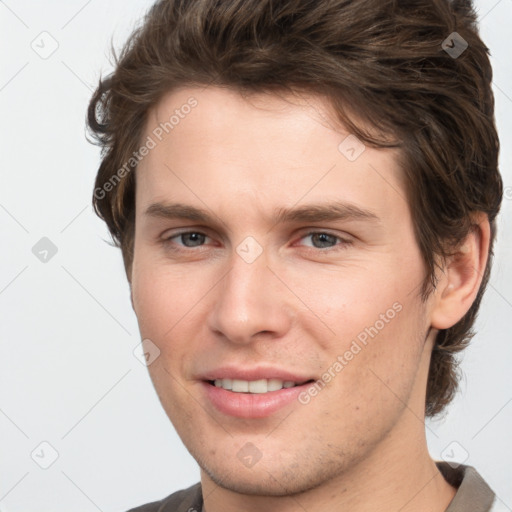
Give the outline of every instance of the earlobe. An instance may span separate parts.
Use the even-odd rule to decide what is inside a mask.
[[[484,273],[488,258],[490,239],[490,226],[487,215],[483,213],[474,216],[473,228],[464,241],[447,260],[444,267],[444,272],[439,280],[435,303],[431,316],[431,323],[432,327],[440,330],[449,328],[456,324],[467,312],[476,298]]]

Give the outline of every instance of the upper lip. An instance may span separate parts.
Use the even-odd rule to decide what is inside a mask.
[[[233,379],[252,381],[264,379],[278,379],[284,381],[292,381],[296,383],[303,383],[314,378],[309,376],[300,375],[280,368],[264,367],[246,368],[230,366],[224,366],[206,372],[199,376],[200,380]]]

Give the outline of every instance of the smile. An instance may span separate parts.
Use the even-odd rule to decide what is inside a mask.
[[[215,386],[227,390],[238,393],[248,393],[261,394],[280,390],[284,388],[288,389],[303,384],[292,381],[285,381],[278,379],[262,379],[250,381],[238,379],[223,378],[225,379],[217,379],[209,382]]]

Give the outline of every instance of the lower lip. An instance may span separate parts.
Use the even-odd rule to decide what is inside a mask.
[[[297,404],[299,394],[310,386],[312,382],[290,388],[284,388],[280,390],[263,393],[250,393],[232,392],[203,381],[202,384],[208,398],[218,411],[227,415],[242,418],[261,418],[269,416],[289,404],[295,401]]]

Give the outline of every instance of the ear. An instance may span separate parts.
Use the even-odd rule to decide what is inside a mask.
[[[490,226],[487,214],[480,212],[473,216],[473,228],[461,245],[456,248],[454,253],[448,258],[444,266],[443,273],[439,280],[435,295],[435,302],[431,315],[431,324],[434,329],[448,329],[457,323],[465,314],[474,302],[481,284],[488,258],[490,239]]]

